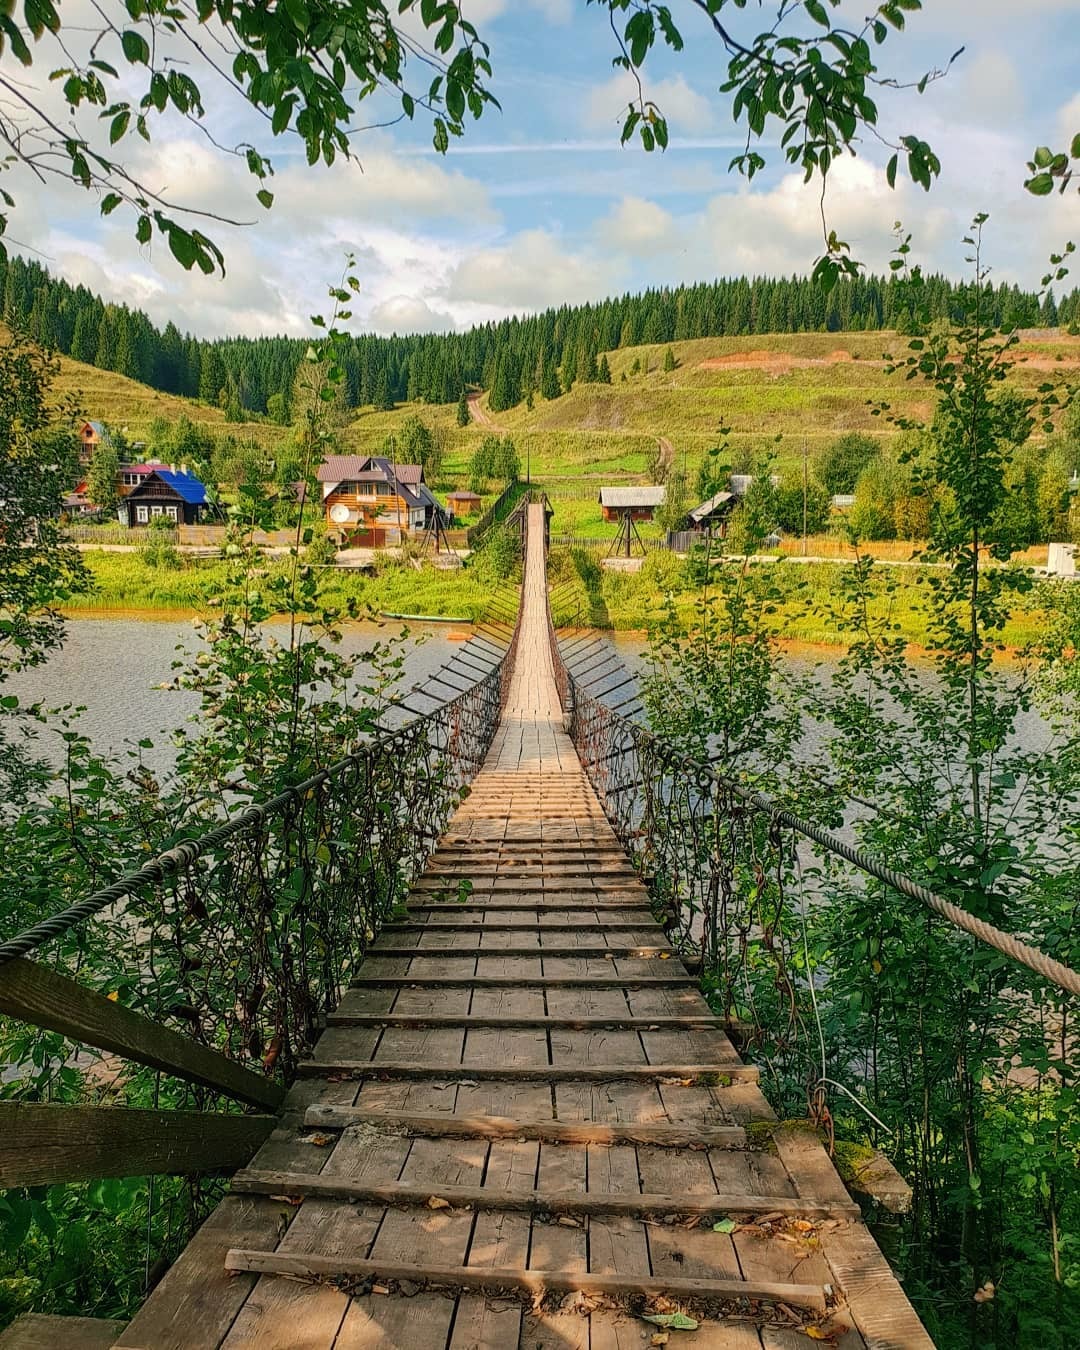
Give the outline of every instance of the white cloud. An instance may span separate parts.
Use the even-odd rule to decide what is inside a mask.
[[[506,243],[470,252],[452,271],[445,290],[447,300],[490,306],[501,311],[539,309],[549,305],[599,298],[609,292],[615,280],[615,268],[610,258],[601,259],[565,251],[551,233],[541,228],[522,232]]]
[[[454,329],[454,320],[450,314],[434,309],[423,298],[416,296],[394,295],[375,306],[369,312],[370,322],[376,331],[387,334],[395,333],[399,334],[445,332]]]
[[[644,87],[646,98],[656,103],[672,127],[691,132],[704,132],[714,125],[714,108],[708,99],[690,86],[681,74],[656,82],[646,81]],[[587,95],[585,113],[588,122],[594,126],[610,126],[623,120],[629,103],[637,98],[637,84],[629,72],[621,71],[601,85],[592,88]]]
[[[601,243],[633,255],[644,255],[673,248],[677,242],[677,226],[672,215],[653,201],[635,196],[625,196],[608,214],[597,223],[597,233]]]
[[[808,271],[815,257],[823,252],[823,233],[819,205],[820,187],[817,183],[805,184],[801,174],[787,174],[772,190],[743,190],[713,197],[706,206],[704,226],[717,270],[725,274],[762,272],[774,275]],[[899,181],[895,192],[888,187],[883,171],[867,162],[846,158],[837,161],[830,174],[825,209],[829,227],[851,245],[853,256],[879,271],[886,266],[892,246],[891,223],[898,218],[913,222],[916,214],[920,255],[950,240],[953,217],[944,209],[926,206],[923,199],[915,211],[915,188]]]
[[[1080,130],[1080,92],[1078,92],[1060,109],[1057,120],[1058,132],[1063,143],[1067,145]]]

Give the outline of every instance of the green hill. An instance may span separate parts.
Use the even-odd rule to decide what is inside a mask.
[[[883,399],[908,416],[927,418],[933,405],[925,385],[886,376],[883,354],[904,348],[904,339],[889,333],[856,332],[710,338],[670,344],[676,360],[675,370],[663,371],[666,345],[629,348],[610,353],[612,384],[579,384],[557,399],[490,414],[484,395],[477,399],[471,426],[458,428],[455,404],[405,403],[387,413],[362,408],[339,431],[342,452],[373,453],[414,414],[439,431],[445,448],[444,468],[435,489],[444,492],[467,483],[469,458],[486,434],[510,434],[533,481],[546,487],[556,507],[556,530],[605,535],[596,499],[600,484],[647,481],[648,463],[663,437],[692,478],[703,456],[716,444],[719,425],[729,425],[732,451],[772,451],[778,472],[801,470],[804,444],[811,460],[839,434],[858,429],[886,441],[897,433],[870,409]],[[143,438],[153,418],[186,416],[208,425],[216,435],[251,439],[273,450],[288,434],[287,429],[265,421],[232,424],[217,407],[157,391],[124,377],[61,357],[60,393],[72,396],[83,413],[125,428],[133,439]],[[1032,387],[1053,374],[1080,374],[1080,339],[1051,331],[1028,335],[1018,351],[1017,383]]]

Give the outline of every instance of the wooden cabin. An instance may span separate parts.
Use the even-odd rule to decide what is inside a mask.
[[[424,535],[442,509],[425,483],[422,466],[396,463],[382,456],[329,456],[318,468],[316,478],[322,486],[324,511],[328,529],[335,537],[363,546],[379,547],[398,543],[411,536]]]
[[[151,471],[135,486],[129,488],[120,506],[120,519],[130,527],[147,526],[153,518],[162,517],[176,525],[198,523],[207,505],[206,490],[204,484],[188,472],[161,465],[149,466]]]
[[[80,465],[88,465],[92,458],[95,450],[99,445],[109,443],[111,439],[107,428],[103,422],[94,420],[88,420],[81,423],[78,430],[79,448],[79,459]]]
[[[601,487],[598,501],[602,508],[603,519],[607,522],[618,522],[627,517],[633,521],[650,521],[654,519],[656,509],[663,504],[665,497],[665,487],[656,485],[626,487],[622,486]]]

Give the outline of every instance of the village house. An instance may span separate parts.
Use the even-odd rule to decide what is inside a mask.
[[[327,526],[334,536],[354,545],[376,547],[396,544],[412,536],[421,536],[434,525],[437,516],[445,514],[424,481],[423,467],[419,465],[394,463],[384,456],[328,456],[318,469],[315,477],[322,486],[324,512]]]
[[[207,505],[206,489],[203,483],[183,467],[159,465],[133,466],[148,471],[144,474],[129,474],[140,479],[133,486],[129,486],[119,508],[121,521],[131,527],[148,525],[153,519],[160,517],[176,525],[189,525],[198,523]]]
[[[111,439],[107,428],[103,422],[94,420],[88,420],[81,423],[78,430],[79,448],[79,460],[80,466],[86,467],[93,457],[94,451],[100,444],[109,444]]]
[[[664,503],[666,490],[663,486],[649,485],[645,486],[609,486],[600,488],[599,501],[605,522],[618,522],[628,517],[633,521],[650,521],[654,519],[656,509]]]

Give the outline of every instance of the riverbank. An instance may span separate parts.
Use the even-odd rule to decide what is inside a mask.
[[[83,555],[93,582],[89,591],[68,601],[63,608],[72,615],[104,616],[189,617],[210,611],[228,584],[228,566],[220,560],[184,559],[157,565],[137,555],[96,552]],[[351,601],[377,619],[381,611],[428,615],[438,618],[483,618],[490,601],[491,581],[471,568],[444,570],[426,565],[420,568],[381,560],[374,572],[325,569],[322,593],[329,604],[342,606]],[[592,598],[591,624],[623,633],[646,633],[662,619],[669,597],[684,624],[693,624],[699,592],[683,559],[657,552],[638,573],[601,571]],[[772,587],[770,623],[782,641],[830,648],[847,647],[850,641],[833,610],[841,590],[841,562],[770,564]],[[914,567],[890,570],[888,590],[868,606],[873,619],[891,624],[916,653],[930,645],[925,612],[927,570]],[[1016,611],[1005,630],[1004,645],[1015,652],[1036,641],[1046,626],[1038,583],[1024,608]]]
[[[96,551],[83,554],[92,581],[89,590],[66,601],[63,609],[70,614],[173,616],[192,616],[210,611],[229,583],[229,567],[223,561],[181,558],[158,564],[137,555]],[[376,616],[382,611],[480,619],[487,612],[491,597],[491,581],[469,569],[448,570],[386,562],[370,573],[346,569],[325,569],[322,594],[330,605],[344,605],[350,601]],[[285,564],[270,562],[270,568]]]

